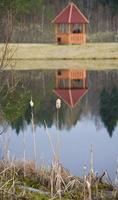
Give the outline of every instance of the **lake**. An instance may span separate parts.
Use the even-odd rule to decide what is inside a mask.
[[[1,77],[0,84],[4,84],[0,100],[1,107],[0,124],[0,131],[4,130],[0,137],[1,146],[0,151],[1,158],[2,157],[9,154],[10,157],[19,160],[35,160],[38,166],[43,165],[50,166],[53,158],[53,150],[59,154],[60,160],[63,166],[73,174],[79,176],[83,176],[83,167],[87,166],[87,173],[90,169],[90,153],[91,145],[93,150],[94,170],[99,173],[101,173],[105,170],[107,170],[111,178],[114,178],[116,170],[118,154],[118,75],[118,71],[114,70],[88,71],[83,69],[79,70],[59,70],[40,70],[4,72],[3,76]],[[56,100],[61,98],[61,105],[60,109],[56,109]],[[32,108],[30,104],[31,98],[34,105]]]

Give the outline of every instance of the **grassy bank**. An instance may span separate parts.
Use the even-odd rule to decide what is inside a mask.
[[[26,164],[24,169],[24,164],[20,163],[8,162],[0,161],[0,173],[1,177],[0,190],[0,199],[29,200],[45,200],[52,199],[60,200],[58,199],[67,200],[82,200],[86,199],[91,200],[89,199],[96,200],[96,199],[103,200],[113,200],[111,199],[118,200],[118,192],[112,184],[112,183],[108,181],[104,181],[105,176],[107,176],[105,172],[100,176],[96,176],[92,171],[88,176],[84,176],[84,178],[81,178],[73,176],[60,165],[60,176],[58,176],[57,170],[49,169],[51,170],[46,170],[44,167],[36,170],[34,167],[33,163]],[[25,173],[23,172],[25,168]],[[53,191],[52,189],[53,186]]]
[[[118,67],[118,60],[114,59],[116,60],[45,60],[30,60],[26,59],[28,60],[18,60],[10,61],[14,63],[13,64],[15,70],[31,70],[46,69],[44,70],[51,69],[70,69],[68,68],[75,69],[79,69],[96,70],[114,69],[117,69]],[[11,69],[11,67],[10,65],[6,65],[8,66],[4,69]]]
[[[118,59],[118,43],[87,43],[89,44],[81,45],[66,45],[46,44],[10,44],[10,48],[13,49],[14,53],[14,54],[12,57],[12,58],[17,60],[26,59],[31,59],[29,60],[38,59],[48,60],[68,59],[81,59],[86,60],[97,59]],[[2,49],[3,45],[1,43],[0,48],[0,55],[1,57]]]
[[[12,67],[13,65],[16,70],[45,69],[66,68],[76,68],[97,69],[108,69],[115,68],[115,70],[118,66],[118,43],[88,43],[90,44],[80,45],[67,45],[45,44],[10,44],[7,53],[9,58],[8,63],[10,63],[6,65],[6,69],[11,69],[11,65]],[[3,48],[3,44],[0,44],[0,58],[2,58]]]

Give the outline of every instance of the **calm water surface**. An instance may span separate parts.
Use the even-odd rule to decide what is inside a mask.
[[[5,143],[10,155],[19,160],[23,159],[25,148],[26,158],[28,160],[33,160],[34,158],[33,143],[35,134],[36,143],[37,165],[43,164],[50,165],[53,157],[53,154],[47,131],[50,136],[54,147],[57,146],[57,135],[59,139],[60,162],[73,174],[81,176],[83,173],[83,166],[87,166],[88,171],[90,168],[90,147],[93,146],[94,156],[94,167],[95,171],[100,173],[107,169],[111,177],[115,176],[116,167],[118,155],[118,75],[118,71],[114,70],[104,71],[81,71],[61,70],[42,70],[38,71],[30,71],[8,72],[3,75],[7,78],[7,87],[13,90],[5,96],[5,90],[0,98],[1,104],[1,108],[4,113],[4,117],[0,119],[1,129],[7,126],[6,132],[0,136],[1,142],[0,152],[3,157],[3,143]],[[56,100],[59,96],[61,100],[61,106],[57,114],[56,104]],[[31,96],[34,103],[33,109],[31,109],[30,104]],[[69,73],[74,73],[74,75],[71,74],[71,81],[69,77]],[[46,122],[47,129],[46,131],[44,121]],[[16,85],[16,89],[12,89],[14,85]],[[67,76],[65,81],[64,76]]]

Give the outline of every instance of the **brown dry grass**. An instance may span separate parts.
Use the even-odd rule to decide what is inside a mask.
[[[11,47],[16,50],[15,54],[13,56],[14,59],[56,59],[118,59],[118,43],[87,43],[89,44],[79,45],[65,45],[47,44],[10,44]],[[0,48],[1,50],[2,45],[1,43]]]
[[[12,60],[15,64],[15,69],[20,70],[41,69],[46,69],[67,68],[76,68],[97,69],[102,69],[117,68],[118,66],[118,43],[88,43],[90,44],[80,45],[67,45],[45,44],[10,44],[10,48],[12,49],[14,53],[12,57]],[[3,44],[0,44],[0,58],[2,55],[2,50]],[[9,65],[6,69],[10,69]]]
[[[26,165],[26,174],[24,177],[24,171],[23,163],[0,161],[0,166],[0,199],[11,199],[28,200],[26,199],[35,200],[40,199],[38,200],[46,199],[44,200],[51,199],[60,199],[67,200],[71,199],[75,200],[92,199],[96,199],[105,200],[112,199],[117,200],[118,197],[117,192],[113,186],[109,183],[102,181],[102,179],[105,174],[99,177],[98,175],[98,177],[93,174],[84,177],[84,179],[81,179],[78,177],[71,176],[60,164],[61,170],[61,177],[63,180],[63,182],[61,182],[61,198],[57,198],[59,197],[59,191],[58,191],[56,186],[57,176],[58,175],[54,169],[54,176],[53,183],[54,189],[53,191],[54,193],[52,198],[50,198],[51,178],[51,174],[52,169],[48,170],[45,169],[47,168],[40,168],[36,170],[34,168],[34,164],[33,162],[25,163]],[[88,194],[91,186],[91,190],[92,194]],[[42,197],[39,195],[43,193]],[[90,177],[91,179],[91,185],[90,182]],[[102,191],[102,195],[101,197],[101,193]],[[115,193],[112,192],[114,191]]]

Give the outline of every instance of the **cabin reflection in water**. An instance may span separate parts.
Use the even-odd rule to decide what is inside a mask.
[[[88,87],[87,74],[86,70],[58,70],[56,73],[56,88],[54,89],[54,93],[63,101],[70,107],[72,108],[76,106],[77,104],[87,92],[88,91]]]

